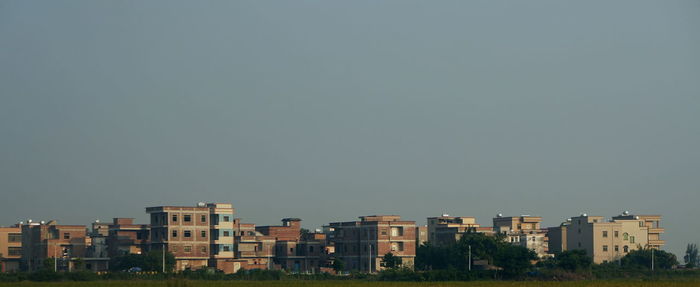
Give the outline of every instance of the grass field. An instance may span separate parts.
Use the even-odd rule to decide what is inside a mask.
[[[700,280],[694,281],[581,281],[559,282],[525,282],[515,281],[493,282],[378,282],[356,281],[135,281],[103,281],[81,282],[50,282],[46,283],[36,282],[0,283],[0,287],[10,286],[27,287],[37,287],[41,286],[54,287],[99,287],[103,286],[112,287],[212,287],[261,287],[265,286],[280,287],[295,287],[308,286],[312,287],[333,286],[366,287],[439,287],[527,287],[549,286],[578,287],[679,287],[700,286]]]

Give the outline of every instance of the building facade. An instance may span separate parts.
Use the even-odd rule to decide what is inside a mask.
[[[42,222],[32,222],[31,220],[26,223],[21,224],[21,236],[23,251],[22,249],[21,265],[23,270],[32,271],[43,269],[46,259],[55,259],[54,267],[56,270],[67,271],[75,270],[76,263],[80,261],[76,259],[86,257],[86,240],[87,230],[84,225],[58,225],[56,221]]]
[[[476,223],[476,217],[460,217],[450,216],[444,213],[442,216],[436,217],[431,217],[427,218],[428,226],[427,224],[428,239],[432,244],[439,245],[447,245],[455,243],[460,240],[463,234],[470,232],[476,232],[480,227],[480,225]]]
[[[414,264],[416,245],[416,228],[415,221],[402,221],[398,215],[375,215],[373,216],[361,216],[359,221],[341,222],[331,223],[330,227],[334,228],[334,238],[335,258],[343,261],[346,271],[355,270],[369,272],[376,272],[382,269],[381,260],[385,254],[390,253],[400,258],[404,267],[412,268]]]
[[[534,216],[526,215],[505,217],[499,214],[497,217],[493,218],[493,228],[494,232],[504,235],[504,240],[514,245],[525,247],[535,252],[540,258],[548,256],[548,242],[547,229],[542,229],[541,226],[542,218],[538,216]]]
[[[208,207],[204,204],[198,204],[198,206],[191,207],[177,206],[166,206],[150,207],[146,208],[146,212],[150,215],[151,237],[150,250],[166,250],[174,255],[176,262],[175,267],[175,271],[194,270],[207,267],[210,256],[210,212]]]
[[[20,271],[20,263],[22,255],[22,244],[21,229],[18,225],[10,227],[0,227],[0,272],[13,272]]]

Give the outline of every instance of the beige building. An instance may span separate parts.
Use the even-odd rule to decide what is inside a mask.
[[[532,250],[541,258],[548,255],[548,241],[547,230],[541,229],[542,217],[526,215],[505,217],[500,214],[497,217],[493,218],[493,226],[494,232],[505,235],[504,240],[514,245],[525,247]]]
[[[476,223],[475,217],[460,217],[450,216],[446,213],[438,217],[431,217],[427,218],[428,241],[436,245],[446,245],[455,243],[461,238],[463,234],[469,232],[470,230],[478,232],[480,228],[480,225]]]
[[[22,243],[21,230],[18,224],[11,227],[0,227],[0,272],[14,272],[20,270],[20,262],[22,255]]]
[[[657,215],[635,216],[626,212],[606,222],[602,216],[589,216],[585,214],[571,219],[561,233],[561,238],[549,238],[557,243],[566,242],[566,250],[573,250],[578,249],[585,250],[595,263],[615,262],[631,251],[646,248],[660,248],[664,242],[658,237],[664,230],[659,225],[661,216]]]
[[[208,207],[203,204],[194,207],[176,206],[166,206],[150,207],[146,208],[146,212],[150,215],[151,237],[151,250],[161,250],[165,249],[174,255],[176,260],[175,271],[181,271],[189,269],[195,270],[208,266],[210,242],[210,212]]]

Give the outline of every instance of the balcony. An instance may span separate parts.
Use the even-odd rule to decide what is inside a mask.
[[[660,233],[664,233],[665,231],[665,229],[664,228],[660,228],[656,227],[658,228],[649,228],[648,231],[650,233],[655,233],[659,234]]]

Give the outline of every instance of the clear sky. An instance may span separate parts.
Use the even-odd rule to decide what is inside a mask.
[[[199,201],[232,202],[243,220],[260,225],[277,224],[282,217],[301,217],[306,228],[369,214],[397,214],[425,225],[425,217],[446,214],[475,217],[487,227],[496,213],[541,215],[550,227],[582,212],[609,217],[626,210],[641,214],[662,214],[668,248],[679,255],[690,242],[700,243],[700,222],[696,215],[700,198],[700,1],[362,1],[2,1],[0,7],[0,225],[9,225],[28,218],[78,225],[118,217],[135,217],[144,223],[146,205],[192,205]]]

